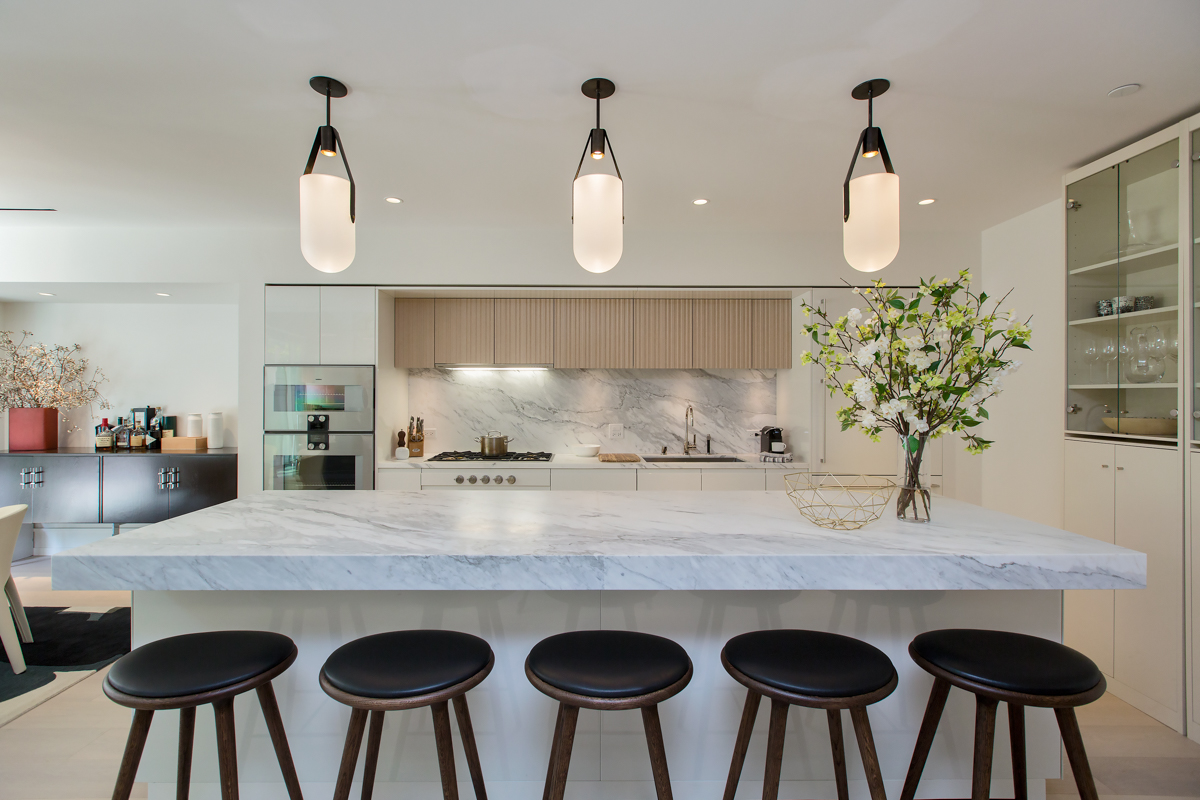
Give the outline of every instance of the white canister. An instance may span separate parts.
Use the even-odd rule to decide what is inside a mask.
[[[201,414],[195,413],[187,415],[185,427],[185,433],[186,437],[203,437],[203,418]]]
[[[410,455],[410,450],[406,447],[400,447],[395,449],[394,454],[395,460],[405,460],[409,459]]]
[[[224,447],[224,433],[223,416],[222,412],[211,412],[208,416],[208,434],[207,447],[210,449],[218,449]]]

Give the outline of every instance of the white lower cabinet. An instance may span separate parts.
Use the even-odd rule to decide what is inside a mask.
[[[1066,447],[1066,529],[1147,554],[1147,588],[1143,590],[1064,592],[1064,641],[1092,658],[1110,678],[1109,687],[1114,694],[1167,725],[1182,731],[1184,675],[1183,650],[1184,571],[1182,477],[1179,453],[1173,449],[1068,440]]]
[[[765,490],[765,470],[751,469],[729,470],[720,470],[702,469],[702,490],[708,491],[749,490],[761,491]]]
[[[559,469],[551,471],[551,490],[586,491],[634,491],[638,488],[637,469],[610,469],[598,468],[596,469]]]
[[[701,470],[689,469],[670,469],[666,470],[640,469],[636,471],[638,476],[637,487],[639,491],[668,490],[672,491],[689,490],[702,490]]]
[[[375,484],[376,490],[408,491],[418,491],[422,489],[421,470],[408,468],[392,469],[378,469]]]

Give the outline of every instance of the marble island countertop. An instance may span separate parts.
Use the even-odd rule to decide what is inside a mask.
[[[380,460],[376,466],[380,469],[461,469],[465,467],[498,467],[504,469],[578,469],[582,468],[631,469],[763,469],[794,471],[807,471],[809,465],[799,460],[789,462],[761,462],[758,453],[742,453],[712,454],[712,456],[731,456],[740,461],[702,461],[706,454],[692,457],[688,460],[655,462],[642,460],[635,462],[600,462],[597,457],[587,457],[555,453],[550,462],[540,461],[430,461],[428,457],[399,460]],[[641,454],[642,458],[662,457],[659,454]],[[683,458],[677,453],[669,453],[668,456]]]
[[[890,507],[882,520],[856,532],[822,530],[802,519],[784,492],[346,492],[263,492],[60,553],[52,558],[54,589],[199,590],[809,590],[1139,589],[1146,585],[1146,555],[959,501],[936,498],[931,525],[896,521]]]

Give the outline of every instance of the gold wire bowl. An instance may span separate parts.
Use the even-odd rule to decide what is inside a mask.
[[[826,473],[792,473],[784,476],[787,493],[803,517],[821,527],[838,530],[855,530],[879,519],[889,503],[896,487],[895,482],[886,478],[863,475],[838,475]]]

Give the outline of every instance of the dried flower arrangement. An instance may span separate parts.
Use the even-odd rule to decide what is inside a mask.
[[[21,340],[15,340],[12,331],[0,331],[0,410],[19,408],[55,408],[61,411],[97,403],[102,410],[112,407],[99,391],[99,386],[107,380],[102,370],[97,367],[89,372],[89,360],[76,355],[82,350],[81,345],[49,345],[27,341],[34,334],[23,330]]]

